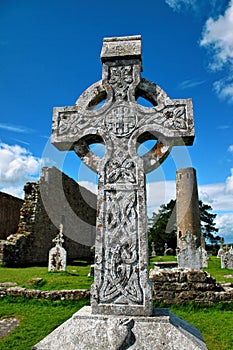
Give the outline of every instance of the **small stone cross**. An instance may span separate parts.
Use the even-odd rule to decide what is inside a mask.
[[[60,224],[59,227],[59,233],[57,235],[52,241],[53,242],[57,245],[61,246],[62,247],[63,242],[64,244],[63,231],[63,224]]]
[[[156,256],[155,245],[155,244],[153,241],[151,244],[152,250],[151,255],[152,257]]]
[[[52,142],[59,150],[74,150],[84,163],[98,174],[98,200],[96,230],[94,283],[92,287],[91,296],[92,314],[141,315],[152,315],[152,296],[151,287],[148,277],[148,255],[145,174],[158,167],[166,158],[174,145],[191,145],[194,137],[192,103],[191,99],[171,100],[159,86],[141,77],[142,64],[141,57],[141,37],[136,35],[131,37],[104,38],[101,56],[103,66],[102,79],[88,88],[79,98],[74,106],[54,108]],[[139,157],[137,150],[139,145],[149,139],[158,141],[145,155]],[[92,152],[89,146],[94,143],[104,143],[106,147],[105,156],[101,158]],[[138,97],[142,97],[151,102],[154,107],[144,107],[137,102]],[[100,106],[100,102],[106,102]]]

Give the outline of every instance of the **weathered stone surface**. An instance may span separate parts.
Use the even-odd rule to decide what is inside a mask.
[[[201,231],[199,207],[198,192],[197,187],[196,172],[194,168],[188,167],[190,168],[179,169],[176,174],[176,202],[177,224],[177,246],[179,251],[178,260],[179,267],[184,267],[189,268],[200,269],[208,266],[208,262],[207,253],[204,248],[204,243],[201,235]]]
[[[1,282],[0,285],[0,287],[8,287],[17,286],[17,283],[15,282]]]
[[[230,250],[225,252],[221,255],[221,268],[233,269],[233,252],[232,254]]]
[[[102,74],[102,81],[95,83],[81,95],[74,106],[54,108],[53,121],[52,143],[60,150],[74,150],[84,163],[98,174],[98,201],[95,252],[95,280],[92,289],[92,313],[136,315],[150,315],[152,311],[151,287],[148,278],[148,260],[145,181],[145,174],[151,171],[160,165],[168,155],[173,145],[192,144],[194,135],[192,103],[191,99],[184,100],[171,100],[163,90],[157,85],[141,78],[140,74],[142,66],[141,57],[141,36],[132,37],[106,38],[103,42],[101,57],[103,65]],[[157,140],[155,146],[146,154],[142,157],[137,155],[137,145],[149,139]],[[101,158],[91,152],[89,145],[98,142],[105,143],[106,149],[105,156]],[[136,101],[140,95],[154,104],[152,108],[140,106]],[[97,103],[106,100],[102,107],[94,109]]]
[[[92,247],[95,242],[96,208],[97,199],[96,195],[80,185],[75,181],[54,167],[47,167],[42,169],[42,172],[39,184],[41,196],[46,213],[53,225],[58,229],[61,223],[63,224],[63,233],[65,237],[84,246]],[[65,241],[64,246],[70,257],[70,244]],[[88,256],[90,253],[90,248],[88,248]],[[74,248],[77,252],[78,248]]]
[[[204,248],[200,247],[202,246],[197,246],[197,241],[196,236],[192,234],[187,230],[186,235],[181,238],[180,241],[182,241],[183,248],[180,250],[178,255],[177,256],[178,266],[181,267],[187,268],[200,269],[204,267],[208,267],[208,262],[207,253]]]
[[[67,255],[66,250],[62,247],[58,245],[54,246],[56,247],[51,248],[49,252],[49,256],[48,271],[66,271],[66,265]]]
[[[0,240],[5,240],[8,236],[17,232],[20,214],[20,208],[21,208],[23,204],[23,200],[19,198],[10,195],[2,192],[0,192]]]
[[[221,258],[221,257],[225,252],[221,244],[219,251],[218,249],[217,258]]]
[[[190,302],[212,304],[222,301],[228,302],[233,300],[233,285],[229,284],[227,287],[221,284],[217,283],[215,279],[211,275],[204,271],[185,268],[177,268],[167,269],[169,268],[162,269],[156,268],[151,270],[150,271],[150,279],[152,283],[153,295],[153,300],[159,303],[174,304],[184,304]]]
[[[32,348],[35,350],[55,350],[59,349],[68,350],[83,350],[81,349],[100,350],[113,349],[117,350],[130,349],[141,350],[145,349],[168,350],[190,350],[207,349],[200,333],[196,328],[190,325],[165,309],[155,309],[152,317],[130,317],[98,315],[92,315],[90,307],[84,307],[71,318]]]
[[[13,234],[9,236],[8,236],[7,240],[4,240],[0,241],[0,250],[1,254],[0,259],[1,257],[0,263],[4,265],[14,266],[16,265],[20,265],[24,260],[24,252],[26,251],[27,247],[27,236],[23,234]]]
[[[53,242],[56,243],[55,247],[51,248],[49,252],[48,272],[49,271],[66,271],[67,254],[66,250],[62,247],[63,242],[64,244],[63,231],[63,226],[61,223],[58,235],[53,239]]]
[[[33,289],[29,289],[18,287],[12,287],[8,288],[0,286],[0,297],[12,296],[15,297],[24,297],[30,299],[34,298],[37,299],[42,299],[61,300],[65,299],[70,300],[78,300],[89,299],[90,297],[90,291],[88,290],[74,289],[76,290],[62,290],[44,291]]]
[[[148,277],[148,257],[146,211],[145,174],[159,166],[169,153],[173,145],[192,144],[194,136],[192,106],[191,100],[171,100],[157,85],[141,79],[141,37],[104,38],[101,56],[103,64],[102,81],[93,85],[83,93],[74,106],[54,108],[52,143],[61,150],[73,149],[88,166],[98,174],[97,229],[96,233],[94,282],[91,293],[91,307],[82,308],[79,312],[35,346],[34,349],[113,349],[117,350],[134,349],[188,349],[207,349],[199,331],[165,310],[161,313],[153,313],[151,287]],[[142,158],[137,153],[137,145],[148,139],[155,139],[158,143]],[[106,153],[102,159],[90,151],[90,144],[102,141],[106,146]],[[153,108],[141,107],[136,101],[140,95],[154,104]],[[105,104],[97,110],[92,108],[105,99]]]
[[[177,224],[177,247],[181,250],[187,247],[187,242],[182,239],[185,237],[187,232],[188,232],[195,237],[196,247],[201,246],[201,232],[200,219],[197,184],[196,173],[194,168],[189,167],[187,168],[177,170],[176,175],[176,202]]]
[[[19,326],[20,322],[16,317],[8,317],[10,318],[6,318],[0,319],[0,338],[2,338],[9,334],[12,330],[18,326]]]

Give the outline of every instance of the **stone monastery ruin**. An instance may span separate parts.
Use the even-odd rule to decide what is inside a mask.
[[[48,253],[53,245],[52,241],[57,234],[59,226],[63,222],[65,242],[64,246],[67,251],[69,259],[90,257],[90,246],[94,244],[96,211],[96,198],[95,194],[80,186],[72,179],[54,167],[48,167],[42,169],[41,179],[37,182],[27,182],[24,188],[26,198],[22,200],[4,193],[0,192],[0,220],[1,224],[0,235],[0,263],[9,266],[30,264],[37,263],[47,263],[48,259]],[[82,234],[86,237],[94,237],[84,244],[77,243],[77,236]],[[66,222],[67,211],[74,211],[72,222]],[[42,198],[46,193],[47,201]],[[45,205],[51,209],[45,208]]]

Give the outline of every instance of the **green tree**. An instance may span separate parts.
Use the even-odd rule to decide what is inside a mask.
[[[156,253],[163,256],[165,243],[167,243],[169,248],[172,248],[175,253],[176,245],[176,216],[175,201],[171,200],[167,205],[164,204],[160,206],[158,212],[152,214],[152,218],[153,226],[149,229],[148,236],[149,247],[151,250],[151,243],[154,242],[155,244]]]
[[[201,222],[201,231],[207,242],[211,243],[211,245],[217,244],[220,242],[221,238],[218,234],[216,237],[217,231],[218,233],[218,228],[216,228],[216,224],[214,221],[217,215],[210,212],[212,209],[211,205],[205,204],[201,201],[199,201],[200,218]]]
[[[177,246],[176,225],[176,200],[172,200],[167,204],[161,205],[158,211],[153,213],[152,218],[153,223],[151,228],[149,229],[148,234],[149,249],[151,249],[151,243],[154,242],[155,244],[156,253],[160,255],[164,254],[164,246],[166,242],[169,248],[171,248],[175,251]],[[216,217],[216,214],[211,213],[212,207],[209,205],[205,204],[201,201],[199,201],[199,205],[201,225],[201,231],[206,240],[212,245],[217,245],[221,238],[221,237],[215,234],[219,231],[218,230],[214,221]]]

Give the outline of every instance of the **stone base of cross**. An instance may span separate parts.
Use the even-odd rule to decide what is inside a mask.
[[[152,315],[152,299],[151,286],[148,279],[148,255],[145,174],[158,167],[166,159],[173,145],[191,145],[194,138],[194,133],[192,103],[191,99],[171,100],[159,86],[141,77],[142,64],[141,57],[141,36],[110,38],[104,39],[101,55],[103,66],[102,80],[94,84],[81,95],[74,106],[54,108],[52,142],[59,150],[74,150],[84,163],[98,174],[98,201],[96,230],[94,283],[91,292],[92,314],[143,315]],[[137,152],[139,145],[148,139],[157,140],[155,146],[143,156],[139,156]],[[104,157],[100,158],[90,150],[90,145],[97,142],[104,143],[107,148]],[[140,96],[152,102],[153,107],[143,107],[136,101]],[[99,102],[103,102],[101,107],[97,109]]]

